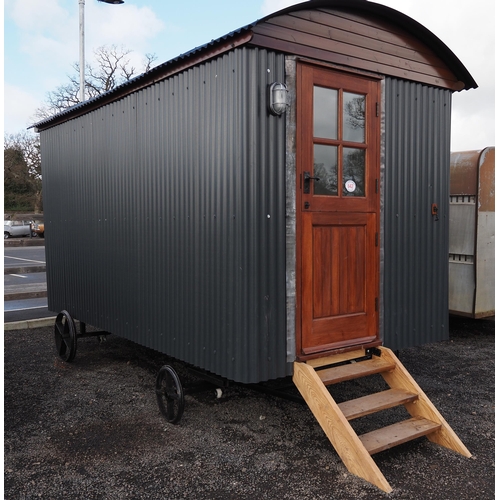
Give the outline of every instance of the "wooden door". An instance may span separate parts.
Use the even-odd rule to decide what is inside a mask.
[[[379,257],[378,236],[379,212],[379,80],[300,63],[297,70],[297,252],[298,313],[297,318],[299,333],[297,343],[299,357],[324,353],[361,345],[377,345],[378,341],[378,323]]]

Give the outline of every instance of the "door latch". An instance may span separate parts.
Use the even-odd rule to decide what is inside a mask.
[[[434,221],[438,221],[439,220],[438,213],[438,205],[435,203],[433,203],[431,207],[431,213],[434,218]]]
[[[310,181],[312,180],[316,181],[320,181],[320,178],[318,177],[312,177],[308,171],[305,171],[303,175],[304,175],[304,194],[310,194]]]

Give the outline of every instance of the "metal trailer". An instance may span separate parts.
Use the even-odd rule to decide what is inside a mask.
[[[451,93],[478,86],[451,50],[423,26],[393,9],[363,0],[314,0],[289,7],[167,62],[101,96],[78,105],[35,125],[41,136],[49,310],[58,311],[55,334],[58,355],[69,361],[75,357],[77,338],[87,335],[86,324],[117,334],[218,377],[242,383],[258,383],[291,376],[349,469],[387,491],[392,490],[332,398],[314,408],[315,402],[328,397],[324,386],[347,378],[337,372],[349,369],[348,379],[381,372],[391,388],[391,399],[369,412],[404,404],[413,416],[406,424],[405,440],[431,433],[434,441],[471,456],[387,347],[398,349],[448,338],[448,229]],[[170,422],[178,422],[183,408],[182,387],[172,367],[164,366],[157,377],[157,392],[160,408]],[[73,318],[84,326],[78,334]],[[346,451],[346,441],[357,450]],[[384,449],[403,441],[388,442]]]
[[[451,313],[476,318],[489,317],[495,315],[495,256],[494,252],[495,220],[495,147],[489,147],[478,151],[452,152],[451,157],[450,211],[449,308]]]

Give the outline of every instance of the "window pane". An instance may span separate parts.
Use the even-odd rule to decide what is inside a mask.
[[[334,89],[329,89],[315,86],[314,89],[314,120],[313,118],[314,129],[313,133],[315,137],[327,138],[332,139],[337,139],[338,133],[338,91]]]
[[[342,179],[343,185],[342,196],[365,196],[365,150],[353,148],[343,148],[343,156]]]
[[[353,142],[365,143],[365,96],[348,92],[344,92],[343,97],[343,140]]]
[[[314,145],[314,177],[319,177],[320,180],[315,180],[313,191],[315,195],[323,195],[338,196],[338,164],[337,153],[338,147],[336,146]]]

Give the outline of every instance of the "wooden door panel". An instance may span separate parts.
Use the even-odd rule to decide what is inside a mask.
[[[304,342],[302,349],[303,354],[307,355],[344,348],[373,341],[376,337],[371,335],[363,337],[360,332],[366,332],[367,320],[365,315],[354,315],[360,318],[348,316],[339,319],[337,323],[335,337],[332,337],[332,327],[329,321],[323,320],[316,320],[314,328],[316,333],[308,341]]]
[[[304,215],[305,229],[302,252],[303,260],[303,298],[311,298],[303,301],[302,316],[302,353],[315,352],[354,342],[372,340],[376,337],[375,309],[377,273],[376,253],[372,250],[376,244],[376,214],[339,214],[309,213]],[[309,265],[309,258],[313,264]]]
[[[318,318],[365,311],[365,257],[366,235],[364,226],[326,226],[313,226],[313,246],[316,250],[314,254],[312,291],[313,297],[313,318]]]

